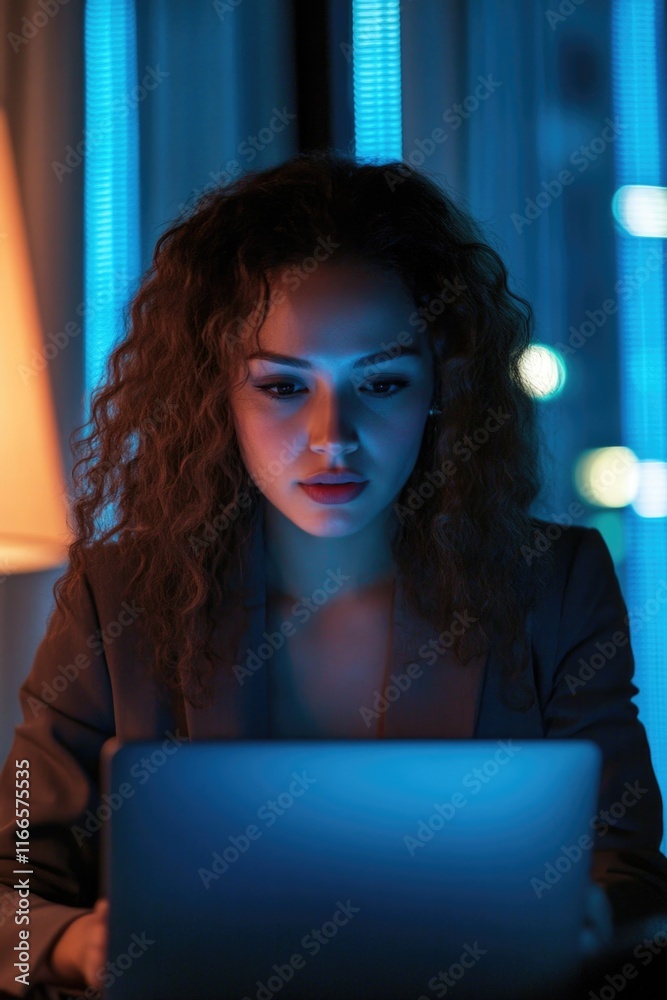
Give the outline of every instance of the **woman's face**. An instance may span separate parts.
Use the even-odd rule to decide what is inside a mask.
[[[416,307],[400,278],[367,264],[341,260],[324,262],[295,288],[278,282],[269,313],[259,333],[259,350],[264,354],[283,355],[283,359],[253,356],[253,348],[247,348],[248,382],[239,388],[240,371],[230,400],[241,454],[247,471],[267,500],[292,522],[310,535],[340,537],[362,530],[394,502],[411,473],[418,455],[433,393],[433,358],[426,334],[415,330]],[[327,470],[348,470],[366,483],[352,499],[331,490],[319,497],[301,485],[306,478]],[[360,365],[361,357],[372,355]]]

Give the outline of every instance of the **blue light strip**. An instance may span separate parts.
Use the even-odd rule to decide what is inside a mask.
[[[616,236],[618,278],[634,282],[633,291],[619,297],[619,325],[622,443],[632,449],[641,461],[667,461],[667,359],[665,344],[663,239],[633,236],[617,225]],[[661,91],[658,83],[664,79],[662,0],[614,0],[612,10],[612,43],[614,116],[623,126],[614,145],[617,189],[626,184],[660,186],[664,179],[661,175]],[[667,521],[665,517],[641,518],[631,506],[625,511],[626,545],[626,572],[624,593],[630,614],[629,629],[636,662],[636,682],[641,691],[636,700],[648,735],[654,768],[666,803],[667,799],[667,675],[664,668],[667,643],[667,608],[665,604],[667,582]]]
[[[109,353],[124,333],[122,326],[122,309],[130,295],[130,288],[140,271],[139,228],[139,194],[138,105],[142,92],[137,86],[136,43],[134,0],[86,0],[85,11],[85,155],[84,159],[85,321],[85,421],[89,419],[90,395],[103,378]]]
[[[355,130],[355,156],[363,160],[379,160],[402,159],[400,0],[352,0],[353,81]]]

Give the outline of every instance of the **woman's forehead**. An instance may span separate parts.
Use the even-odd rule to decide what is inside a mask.
[[[252,355],[258,350],[289,354],[308,349],[309,354],[315,356],[332,356],[353,360],[364,353],[381,350],[388,343],[407,344],[417,349],[426,342],[415,332],[416,305],[400,276],[369,266],[328,262],[295,287],[280,289],[282,294],[275,295],[265,321],[259,332],[258,341],[247,354]]]

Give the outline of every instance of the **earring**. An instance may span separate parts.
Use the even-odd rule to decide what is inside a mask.
[[[438,415],[442,412],[440,408],[434,405],[430,408],[429,412],[429,416],[433,417]]]

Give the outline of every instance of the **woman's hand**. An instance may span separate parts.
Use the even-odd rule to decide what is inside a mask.
[[[595,883],[590,883],[588,891],[584,927],[580,936],[580,951],[584,959],[593,957],[611,946],[614,932],[613,921],[613,914],[611,904],[603,888]]]
[[[70,923],[56,942],[50,957],[50,964],[59,986],[82,988],[89,986],[99,990],[102,983],[97,974],[107,961],[108,929],[108,900],[99,899],[90,913],[82,915]]]

